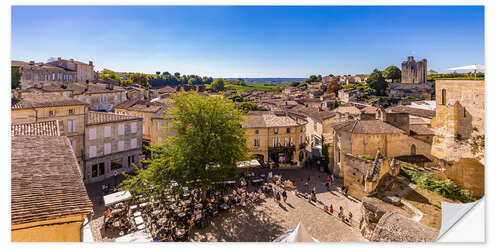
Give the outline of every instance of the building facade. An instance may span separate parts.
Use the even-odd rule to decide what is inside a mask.
[[[247,144],[251,158],[256,159],[262,162],[273,162],[295,166],[303,166],[306,156],[305,148],[306,146],[306,135],[305,120],[285,114],[270,112],[254,111],[248,113],[242,125],[246,129],[247,139]]]
[[[132,163],[139,167],[141,166],[140,160],[143,158],[142,153],[142,118],[118,114],[89,111],[88,118],[85,129],[85,155],[84,182],[90,183],[99,181],[116,176],[122,172],[129,172],[134,170]]]
[[[11,124],[32,123],[54,120],[62,121],[61,135],[68,137],[78,162],[80,166],[83,166],[84,154],[84,140],[85,124],[88,107],[87,104],[71,98],[56,94],[38,93],[24,93],[18,92],[13,95],[11,110]]]

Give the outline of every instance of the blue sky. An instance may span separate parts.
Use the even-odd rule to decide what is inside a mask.
[[[153,73],[157,71],[165,71],[221,77],[306,77],[312,74],[345,74],[370,73],[374,68],[383,69],[390,65],[401,66],[401,62],[411,55],[418,59],[427,58],[428,68],[443,72],[450,67],[484,63],[484,8],[480,6],[390,6],[355,7],[343,6],[285,7],[281,6],[253,7],[215,6],[211,7],[157,6],[13,6],[12,11],[12,42],[11,59],[16,60],[32,60],[45,62],[50,57],[72,58],[85,62],[92,60],[98,69],[107,68],[117,71]]]

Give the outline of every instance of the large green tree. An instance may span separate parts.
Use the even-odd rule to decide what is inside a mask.
[[[148,169],[138,169],[138,175],[130,176],[124,181],[123,187],[135,194],[150,194],[149,197],[161,198],[166,190],[171,190],[170,185],[173,180],[183,186],[187,186],[201,190],[204,198],[207,190],[213,183],[235,178],[237,174],[236,162],[247,159],[247,153],[245,129],[240,126],[244,119],[240,110],[236,108],[232,102],[220,96],[203,96],[191,91],[177,94],[172,96],[174,101],[173,106],[166,114],[169,124],[167,129],[177,131],[176,135],[167,138],[162,145],[152,147],[155,157],[151,160],[144,161],[149,164]]]
[[[11,69],[11,87],[12,89],[16,89],[19,86],[20,82],[21,74],[19,70],[19,66],[12,66]]]
[[[220,78],[219,78],[215,80],[211,83],[210,88],[214,89],[218,91],[223,91],[224,89],[224,80]]]
[[[392,81],[393,82],[400,81],[401,77],[401,70],[396,66],[388,66],[382,73],[383,77],[386,79],[391,79]]]
[[[377,69],[374,69],[373,73],[370,75],[366,81],[368,86],[371,88],[375,90],[376,95],[380,96],[384,95],[388,85],[383,76],[382,72]]]

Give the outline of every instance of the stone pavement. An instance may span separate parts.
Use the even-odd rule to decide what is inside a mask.
[[[302,193],[305,189],[303,184],[308,178],[311,187],[316,187],[317,197],[319,201],[316,206],[303,198],[297,196],[292,192],[288,192],[287,204],[282,201],[278,203],[270,196],[257,204],[253,204],[245,208],[233,207],[228,212],[222,213],[210,222],[209,227],[202,229],[194,229],[190,236],[190,241],[247,242],[271,242],[290,228],[295,227],[300,221],[312,236],[320,241],[349,241],[353,242],[366,241],[361,235],[357,222],[352,226],[348,225],[337,218],[324,212],[321,203],[328,205],[332,204],[337,212],[340,205],[346,210],[345,214],[351,211],[356,222],[361,218],[360,209],[361,203],[357,201],[344,196],[337,191],[327,191],[324,185],[327,179],[327,174],[311,169],[282,169],[273,170],[273,174],[280,174],[286,179],[291,179]],[[102,236],[104,204],[102,204],[101,187],[103,183],[87,184],[89,196],[94,204],[94,214],[91,224],[92,233],[96,241],[113,241]],[[268,173],[269,169],[254,169],[255,174]],[[339,188],[343,181],[336,178],[333,189]],[[106,182],[113,184],[115,180],[111,179]]]

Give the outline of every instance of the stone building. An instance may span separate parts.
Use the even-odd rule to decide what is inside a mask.
[[[67,88],[72,90],[72,97],[88,104],[89,106],[89,110],[100,111],[112,111],[115,106],[127,100],[127,90],[122,87],[109,84],[98,83],[92,82],[94,83],[76,83],[72,84]]]
[[[337,176],[343,177],[345,162],[344,155],[347,153],[354,155],[365,155],[373,157],[379,152],[385,157],[391,157],[412,156],[403,159],[412,160],[408,163],[419,163],[431,161],[433,158],[431,154],[431,144],[418,138],[411,136],[411,127],[409,123],[409,113],[388,113],[379,108],[376,115],[375,119],[358,119],[335,123],[332,124],[333,131],[332,146],[329,151],[333,160],[333,173]]]
[[[363,93],[359,90],[355,89],[342,89],[338,91],[338,95],[339,99],[342,103],[348,103],[357,101],[357,97],[361,95]]]
[[[11,163],[11,238],[13,242],[27,241],[36,242],[60,242],[65,241],[76,242],[83,241],[83,235],[82,230],[84,221],[92,212],[92,204],[88,197],[82,178],[77,161],[73,153],[70,141],[67,137],[54,135],[57,130],[55,122],[41,122],[41,125],[32,127],[44,128],[35,132],[25,128],[17,134],[12,136]],[[25,131],[28,135],[23,135]]]
[[[407,61],[402,62],[401,73],[401,83],[424,83],[426,82],[427,70],[427,60],[425,59],[420,60],[422,61],[415,61],[413,56],[409,56]]]
[[[142,129],[143,142],[147,145],[153,145],[161,143],[166,138],[175,134],[176,133],[168,129],[168,121],[166,117],[166,113],[168,106],[166,99],[152,102],[147,100],[130,100],[115,107],[115,113],[124,114],[131,116],[141,117],[143,122]]]
[[[400,172],[401,166],[398,161],[393,158],[383,158],[379,152],[378,152],[373,160],[366,159],[360,156],[354,155],[347,153],[344,156],[345,169],[344,170],[344,185],[347,189],[349,195],[359,200],[367,196],[381,194],[388,190],[392,190],[392,185],[395,181]]]
[[[68,137],[75,153],[78,163],[83,167],[84,143],[83,139],[85,123],[87,114],[88,106],[87,104],[72,98],[56,94],[44,93],[22,93],[14,90],[11,106],[11,120],[12,124],[31,123],[37,123],[46,121],[57,120],[62,122],[61,134]]]
[[[89,111],[88,118],[85,129],[85,157],[84,180],[86,183],[97,182],[116,175],[122,172],[128,172],[133,171],[132,163],[139,167],[142,156],[142,118],[131,116],[109,113]]]
[[[90,60],[88,64],[72,59],[67,60],[59,58],[55,61],[49,62],[46,64],[58,67],[66,70],[67,71],[71,71],[76,72],[76,77],[75,81],[80,82],[90,81],[94,81],[98,79],[95,78],[96,75],[94,70],[94,66],[92,60],[91,62]]]
[[[471,190],[475,196],[480,197],[484,194],[484,113],[485,106],[484,101],[484,80],[436,80],[436,115],[432,121],[432,126],[435,133],[432,146],[432,154],[436,157],[441,160],[441,166],[447,171],[447,177],[453,180],[462,188]]]
[[[306,158],[306,154],[305,150],[306,144],[306,130],[305,126],[307,121],[298,117],[276,112],[260,111],[251,111],[246,115],[245,120],[242,125],[246,130],[249,153],[251,158],[266,162],[271,161],[287,165],[298,166],[302,166]]]
[[[77,72],[52,65],[44,63],[36,63],[33,61],[28,62],[18,61],[14,60],[10,62],[12,67],[18,67],[21,74],[20,83],[20,88],[23,89],[31,87],[37,87],[45,85],[59,84],[73,82],[77,82]]]

